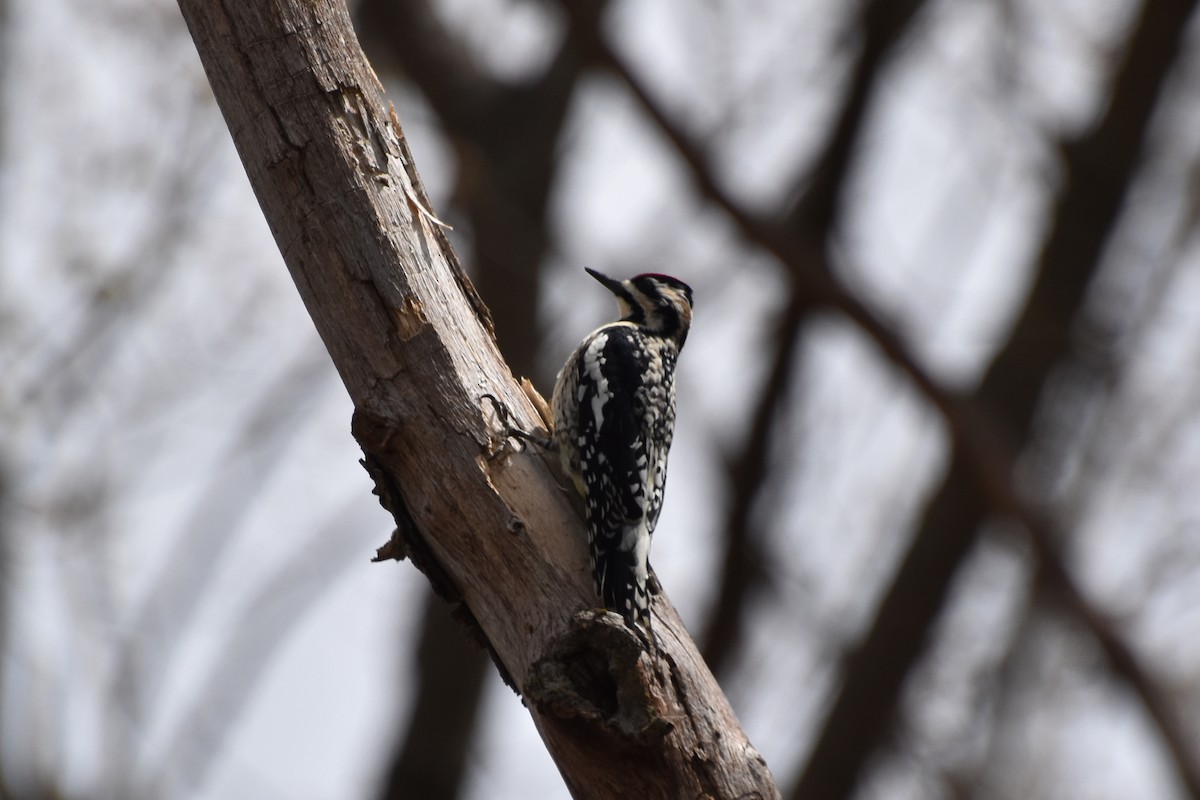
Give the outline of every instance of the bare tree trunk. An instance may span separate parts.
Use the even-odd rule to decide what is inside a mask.
[[[663,653],[652,659],[614,615],[594,615],[580,519],[542,460],[528,453],[490,462],[487,455],[499,426],[481,395],[490,392],[511,408],[518,423],[534,428],[537,418],[496,349],[489,318],[432,215],[397,121],[358,45],[344,4],[335,0],[250,0],[229,4],[180,0],[180,5],[261,206],[299,291],[356,407],[354,428],[383,501],[398,521],[397,548],[411,557],[489,650],[502,673],[522,695],[542,736],[574,797],[777,797],[779,793],[762,758],[752,747],[664,594],[656,602]]]
[[[564,38],[542,71],[513,82],[478,67],[465,40],[441,21],[431,0],[360,0],[354,14],[365,50],[378,69],[395,63],[397,73],[420,89],[448,137],[456,143],[458,181],[450,202],[466,222],[471,274],[494,319],[500,349],[513,371],[545,388],[555,374],[542,357],[544,332],[533,309],[539,308],[543,258],[549,245],[548,204],[562,162],[557,144],[583,70],[570,36]],[[420,635],[420,683],[413,688],[418,699],[387,776],[383,797],[436,797],[448,800],[461,794],[469,752],[473,745],[487,671],[484,653],[467,645],[439,599],[429,596]],[[596,2],[590,12],[598,18],[607,3]]]

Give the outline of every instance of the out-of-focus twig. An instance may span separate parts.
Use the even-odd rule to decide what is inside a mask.
[[[411,797],[449,798],[459,797],[465,781],[468,758],[481,709],[485,678],[491,672],[486,654],[466,639],[458,622],[453,619],[446,603],[429,592],[420,624],[419,641],[414,649],[416,677],[412,711],[404,737],[394,754],[383,781],[380,797],[386,800],[403,800]]]
[[[747,435],[738,454],[729,461],[728,476],[731,497],[725,521],[721,577],[716,602],[701,640],[705,643],[704,655],[719,677],[741,638],[743,609],[758,577],[761,545],[751,531],[751,513],[767,482],[769,445],[789,392],[789,377],[794,370],[804,323],[812,307],[802,282],[791,281],[789,301],[775,329],[776,350]],[[859,14],[862,42],[842,108],[815,163],[795,183],[801,193],[785,225],[827,246],[837,229],[839,201],[864,123],[869,100],[889,54],[923,4],[922,0],[871,0]]]
[[[239,720],[249,707],[263,678],[289,636],[310,617],[305,613],[328,596],[324,589],[334,586],[338,573],[352,564],[345,538],[346,521],[362,501],[356,496],[311,530],[295,532],[305,537],[281,550],[283,556],[249,602],[238,626],[231,629],[219,658],[192,699],[189,711],[181,715],[163,750],[164,755],[147,774],[135,776],[138,784],[129,796],[140,797],[165,796],[169,786],[182,786],[188,793],[199,792],[220,759]]]
[[[1063,147],[1070,184],[1059,202],[1058,222],[1040,257],[1039,280],[1009,348],[1018,359],[998,359],[975,399],[946,389],[927,372],[892,329],[825,269],[820,245],[745,209],[719,185],[700,146],[662,108],[596,29],[580,41],[598,62],[622,80],[689,167],[699,190],[736,222],[746,236],[776,256],[815,302],[835,309],[855,323],[940,412],[953,440],[953,462],[939,495],[947,504],[939,510],[936,499],[896,581],[928,580],[920,594],[928,607],[917,614],[892,602],[896,583],[881,607],[883,613],[849,663],[844,684],[810,762],[813,767],[796,787],[795,797],[846,797],[890,718],[904,676],[919,655],[924,637],[941,606],[951,576],[973,539],[975,527],[987,512],[1013,517],[1027,529],[1048,578],[1057,585],[1064,603],[1098,640],[1114,671],[1130,684],[1158,728],[1185,785],[1200,797],[1200,772],[1179,722],[1173,718],[1158,686],[1108,620],[1083,597],[1059,553],[1060,531],[1012,484],[1018,445],[1035,409],[1043,380],[1060,358],[1068,354],[1070,324],[1130,183],[1153,108],[1195,5],[1194,0],[1147,4],[1116,84],[1108,114],[1093,134]],[[879,652],[895,654],[901,660],[886,670],[879,670]],[[908,616],[901,630],[889,626],[895,616]],[[946,553],[938,552],[949,538],[956,542]],[[969,522],[966,531],[955,527],[961,518]],[[1030,371],[1028,357],[1041,363]],[[1007,373],[1019,366],[1022,376]]]
[[[296,438],[290,434],[320,393],[313,390],[328,373],[325,359],[305,351],[267,387],[232,444],[226,469],[218,470],[197,499],[162,570],[129,628],[131,635],[118,649],[111,691],[114,703],[135,725],[149,724],[148,716],[160,703],[159,693],[184,635],[199,611],[216,576],[216,565],[254,502],[271,471],[286,463],[281,454]],[[123,774],[119,780],[135,780],[138,776]]]

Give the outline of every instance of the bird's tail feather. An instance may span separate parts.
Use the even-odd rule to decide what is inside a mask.
[[[640,627],[647,636],[651,636],[650,595],[646,580],[639,580],[635,554],[613,548],[602,552],[597,549],[593,549],[594,574],[596,585],[596,590],[606,608],[618,612],[629,627],[635,630]]]

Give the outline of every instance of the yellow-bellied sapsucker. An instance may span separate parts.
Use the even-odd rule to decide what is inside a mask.
[[[622,318],[592,331],[569,357],[558,376],[551,403],[554,419],[553,443],[557,446],[563,467],[585,499],[587,527],[594,585],[605,607],[617,611],[632,629],[639,625],[650,639],[649,548],[663,502],[668,458],[675,421],[674,369],[691,324],[693,303],[691,287],[672,277],[647,273],[620,282],[588,268],[587,272],[616,296]]]

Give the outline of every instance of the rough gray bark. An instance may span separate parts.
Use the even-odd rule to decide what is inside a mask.
[[[488,461],[499,425],[483,393],[501,398],[521,425],[532,428],[540,422],[496,349],[490,320],[431,214],[399,125],[358,45],[343,3],[332,0],[251,0],[228,4],[179,0],[225,119],[285,262],[356,407],[354,428],[383,502],[398,520],[392,553],[408,554],[489,650],[504,675],[520,693],[574,797],[778,797],[777,789],[762,759],[751,745],[664,594],[658,598],[656,628],[665,651],[651,660],[615,616],[594,614],[580,519],[543,461],[530,453]]]
[[[558,143],[573,98],[585,72],[568,35],[541,71],[516,80],[498,76],[479,66],[468,43],[438,16],[435,0],[359,0],[353,12],[365,51],[382,75],[393,65],[395,74],[419,88],[449,141],[455,142],[455,189],[446,202],[465,223],[473,278],[494,319],[500,349],[515,374],[531,377],[540,388],[552,385],[554,369],[542,356],[544,331],[532,309],[539,308],[543,259],[549,245],[549,200],[563,163]],[[436,797],[450,800],[460,794],[480,712],[483,683],[488,673],[485,654],[468,646],[439,599],[429,595],[420,633],[418,698],[382,789],[382,798]],[[607,3],[599,0],[590,11],[598,17]]]

